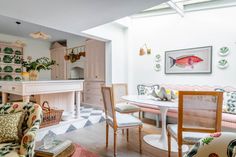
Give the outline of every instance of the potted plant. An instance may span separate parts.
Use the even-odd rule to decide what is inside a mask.
[[[28,56],[30,57],[27,57],[27,59],[22,61],[22,65],[26,70],[29,74],[29,80],[37,80],[38,78],[38,73],[42,70],[50,70],[52,65],[54,65],[56,62],[53,60],[51,60],[47,57],[42,57],[35,60],[32,60],[32,57]]]

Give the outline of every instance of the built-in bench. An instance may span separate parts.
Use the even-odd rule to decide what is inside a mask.
[[[236,91],[236,88],[232,87],[212,86],[199,86],[181,85],[175,85],[165,84],[161,84],[160,87],[164,87],[166,89],[181,91],[215,91],[215,89],[222,89],[225,91],[229,92]],[[224,113],[222,113],[222,127],[224,127],[236,129],[236,114]],[[141,110],[144,112],[152,113],[156,114],[160,114],[160,112],[158,108],[153,108],[152,106],[144,105],[140,104]],[[169,116],[167,117],[177,118],[178,116],[177,111],[178,113],[178,109],[169,109],[167,115]]]

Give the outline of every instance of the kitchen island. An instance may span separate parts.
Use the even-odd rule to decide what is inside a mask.
[[[67,112],[72,113],[74,114],[77,119],[79,117],[80,105],[80,93],[83,89],[83,80],[49,80],[47,81],[0,81],[0,87],[2,94],[2,103],[6,103],[8,100],[8,94],[12,94],[22,96],[24,102],[29,102],[31,95],[35,97],[37,103],[41,105],[45,101],[49,102],[50,106],[50,107],[55,108],[62,109]]]

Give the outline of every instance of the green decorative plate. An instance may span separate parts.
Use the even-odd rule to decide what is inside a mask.
[[[3,80],[8,81],[12,81],[13,79],[14,78],[10,75],[5,75],[3,78]]]
[[[158,54],[155,56],[155,61],[158,62],[161,60],[161,56],[162,55]]]
[[[229,53],[229,48],[227,47],[223,47],[219,49],[221,50],[219,52],[220,56],[227,56]]]
[[[4,48],[4,53],[8,54],[12,54],[13,53],[13,49],[8,47]]]
[[[3,60],[4,63],[12,63],[13,57],[9,55],[4,55]]]
[[[22,72],[21,68],[16,68],[15,71],[17,73],[21,73]]]
[[[21,56],[16,55],[14,61],[14,63],[19,64],[21,64]]]
[[[155,71],[160,71],[161,69],[161,65],[160,64],[156,64],[154,67]]]
[[[228,67],[229,65],[228,61],[226,59],[222,59],[218,61],[218,67],[222,69],[224,69]]]
[[[10,66],[5,66],[4,68],[4,72],[13,72],[13,68]]]
[[[15,81],[21,81],[21,77],[17,76],[16,78],[15,76]]]
[[[18,50],[16,50],[15,53],[17,55],[22,55],[22,52]]]

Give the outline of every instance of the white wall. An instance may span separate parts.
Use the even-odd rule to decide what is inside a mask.
[[[179,84],[202,85],[213,85],[232,86],[236,87],[236,23],[235,19],[236,15],[236,7],[227,8],[186,13],[186,17],[182,18],[176,14],[144,18],[140,18],[132,19],[132,24],[130,28],[130,46],[132,47],[128,58],[129,66],[129,71],[128,75],[131,92],[136,92],[136,85],[140,83],[160,83]],[[182,74],[168,75],[164,74],[164,52],[168,50],[173,50],[206,46],[210,45],[213,46],[213,69],[212,74]],[[218,54],[219,48],[223,46],[228,46],[231,50],[230,54],[226,58],[229,62],[229,67],[224,70],[217,68],[217,61],[221,58]],[[138,54],[140,47],[146,42],[151,49],[152,47],[152,54],[141,57]],[[160,72],[153,71],[155,56],[158,52],[162,57],[161,64],[162,68]]]
[[[95,28],[84,31],[83,33],[88,35],[97,37],[102,38],[106,41],[107,41],[106,48],[106,53],[110,53],[110,55],[106,54],[108,55],[105,56],[110,58],[106,58],[106,75],[110,75],[111,76],[106,76],[106,79],[112,79],[110,80],[106,80],[106,82],[111,83],[109,82],[115,83],[126,82],[128,81],[128,77],[127,73],[128,71],[127,67],[128,65],[127,58],[127,54],[128,54],[126,45],[127,41],[126,34],[126,29],[117,24],[111,23],[109,24],[103,25]],[[111,48],[111,49],[107,47],[108,46],[112,47]]]
[[[50,46],[50,42],[46,41],[32,39],[28,38],[24,38],[10,35],[2,34],[0,34],[0,41],[10,42],[14,42],[18,40],[20,40],[26,43],[26,47],[24,47],[24,58],[27,58],[27,56],[31,56],[35,59],[41,57],[49,57],[50,59],[50,49],[49,51]],[[51,79],[51,72],[49,71],[41,71],[39,77],[40,80],[46,80]]]

